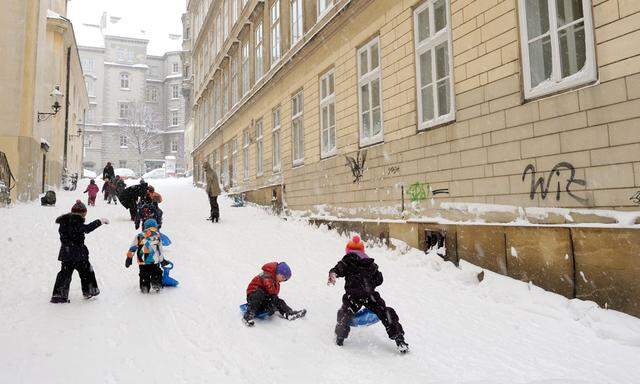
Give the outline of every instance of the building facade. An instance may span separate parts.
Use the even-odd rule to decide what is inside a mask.
[[[640,43],[640,2],[624,0],[527,1],[523,0],[313,0],[188,0],[188,18],[191,33],[192,96],[194,119],[194,179],[203,180],[202,163],[209,162],[218,169],[229,192],[248,192],[279,188],[289,209],[394,217],[407,210],[440,214],[474,203],[526,207],[535,217],[536,207],[638,209],[640,182],[640,91]]]
[[[79,58],[73,26],[67,18],[67,0],[10,0],[0,14],[0,25],[2,29],[0,36],[0,82],[3,91],[0,97],[0,183],[11,188],[11,200],[26,201],[33,200],[44,191],[58,188],[63,180],[63,176],[81,172],[83,159],[81,122],[88,107],[88,99]]]
[[[140,175],[148,171],[163,166],[166,156],[175,156],[177,160],[177,172],[184,172],[184,100],[182,96],[182,66],[179,46],[183,37],[176,35],[169,35],[176,47],[161,55],[153,55],[148,50],[149,41],[143,32],[127,24],[125,20],[104,14],[99,24],[84,24],[80,34],[80,51],[90,102],[86,123],[84,168],[100,172],[108,161],[116,168],[130,168]]]

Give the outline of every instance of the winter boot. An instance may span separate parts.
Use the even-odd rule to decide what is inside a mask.
[[[248,310],[247,311],[243,317],[243,322],[246,326],[251,327],[253,327],[255,324],[254,320],[255,314],[252,312]]]
[[[53,303],[57,304],[62,303],[70,303],[70,300],[66,298],[58,297],[55,296],[51,298],[50,302]]]
[[[291,321],[304,317],[306,314],[306,309],[304,309],[297,311],[293,311],[284,315],[284,318]]]
[[[336,345],[339,346],[343,346],[344,342],[344,338],[338,337],[336,337]]]
[[[100,292],[98,288],[96,287],[92,288],[91,288],[88,293],[83,294],[83,295],[85,299],[89,299],[96,296],[100,294]]]
[[[157,283],[158,282],[153,282],[151,283],[151,287],[157,294],[162,289],[162,285]]]
[[[409,346],[405,341],[403,336],[399,336],[395,339],[397,347],[399,353],[404,354],[406,354],[408,351],[409,353]]]

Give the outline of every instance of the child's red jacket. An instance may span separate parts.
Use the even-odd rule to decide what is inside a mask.
[[[259,288],[263,290],[266,294],[271,295],[279,295],[280,284],[276,278],[276,270],[278,263],[276,262],[272,262],[264,265],[262,267],[263,272],[259,275],[255,276],[251,281],[247,288],[246,294],[248,295],[253,292]]]
[[[97,185],[95,184],[89,184],[85,192],[88,192],[89,197],[95,198],[97,195],[99,191],[99,189]]]

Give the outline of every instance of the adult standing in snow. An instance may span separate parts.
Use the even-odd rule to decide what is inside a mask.
[[[115,174],[114,169],[111,163],[109,162],[107,162],[107,163],[103,170],[103,179],[115,180]]]
[[[135,222],[138,200],[140,198],[144,198],[147,192],[147,183],[141,180],[139,184],[125,188],[122,192],[118,197],[122,205],[129,210],[131,220]]]
[[[221,192],[217,175],[213,169],[208,162],[205,162],[204,167],[206,178],[206,191],[209,199],[210,205],[210,220],[213,222],[218,222],[220,214],[217,199]]]
[[[85,220],[87,209],[85,205],[78,199],[73,206],[70,213],[65,214],[57,218],[55,222],[60,225],[59,230],[61,245],[58,260],[61,261],[61,269],[57,276],[55,283],[51,300],[52,303],[69,303],[68,296],[73,271],[77,270],[80,276],[83,295],[87,299],[100,294],[97,284],[94,271],[89,261],[89,253],[88,249],[84,243],[85,235],[91,232],[102,225],[110,222],[106,219],[95,220],[89,224],[85,224]]]

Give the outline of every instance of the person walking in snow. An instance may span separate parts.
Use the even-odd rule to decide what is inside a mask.
[[[111,163],[112,162],[107,162],[107,163],[103,170],[103,179],[107,179],[114,180],[115,178],[115,174],[114,169]]]
[[[404,353],[408,352],[408,345],[404,339],[404,332],[394,309],[386,306],[385,302],[375,289],[383,283],[383,276],[374,260],[366,254],[364,244],[358,236],[354,236],[348,243],[345,251],[346,255],[329,271],[328,285],[335,285],[337,277],[345,277],[345,293],[342,298],[342,305],[337,314],[337,324],[335,328],[336,344],[342,346],[350,331],[350,322],[363,305],[377,315],[383,324],[390,339],[396,342],[399,352]]]
[[[218,177],[216,173],[207,161],[206,163],[205,161],[204,168],[206,179],[206,191],[209,199],[210,207],[210,220],[213,222],[219,222],[220,213],[218,204],[217,199],[221,192]]]
[[[155,219],[158,225],[158,228],[161,228],[162,224],[163,211],[160,209],[158,204],[162,201],[162,196],[156,192],[153,186],[148,185],[147,190],[147,194],[142,198],[140,200],[137,206],[137,213],[134,222],[136,230],[139,229],[141,223],[144,223],[148,219]]]
[[[111,204],[111,202],[114,202],[114,204],[117,204],[116,189],[116,181],[107,179],[108,180],[105,180],[104,188],[106,192],[107,198],[107,204]]]
[[[130,215],[131,221],[135,221],[136,215],[137,214],[138,200],[146,195],[147,189],[147,182],[142,181],[137,185],[131,186],[124,189],[118,196],[121,204],[130,211]]]
[[[57,218],[55,222],[60,225],[59,230],[61,245],[58,258],[61,263],[61,270],[57,275],[51,300],[52,303],[69,303],[68,297],[73,271],[77,270],[80,276],[82,291],[85,298],[90,298],[99,294],[99,291],[94,271],[89,261],[89,253],[88,249],[84,243],[85,235],[93,231],[102,225],[110,222],[106,219],[95,220],[89,224],[85,224],[85,220],[87,209],[85,205],[78,199],[73,206],[70,213],[65,214]]]
[[[246,291],[248,308],[243,317],[244,324],[248,326],[253,326],[256,314],[266,311],[270,315],[278,311],[282,317],[288,320],[293,320],[306,316],[306,308],[295,312],[279,297],[280,283],[289,279],[292,273],[288,265],[284,262],[273,262],[263,265],[261,274],[254,277],[251,281]]]
[[[95,206],[95,202],[98,192],[99,194],[99,189],[97,185],[96,184],[94,179],[91,179],[89,184],[84,192],[84,193],[88,193],[88,205],[93,206]]]
[[[139,279],[140,289],[142,293],[149,293],[151,289],[158,292],[162,289],[162,282],[163,272],[159,265],[164,265],[163,249],[158,224],[154,219],[147,219],[143,225],[143,232],[136,235],[127,253],[125,264],[126,269],[130,267],[132,263],[133,257],[135,254],[139,269]]]

